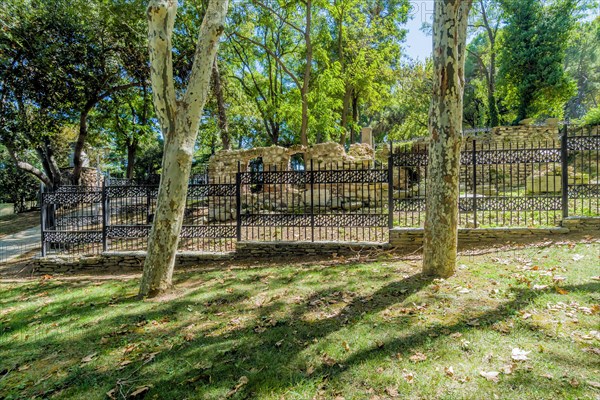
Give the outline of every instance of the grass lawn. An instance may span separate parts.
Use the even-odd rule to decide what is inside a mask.
[[[433,280],[419,274],[418,260],[400,260],[383,253],[377,261],[360,263],[338,260],[301,265],[242,265],[176,273],[177,291],[161,301],[135,301],[138,277],[48,277],[0,282],[0,398],[72,398],[221,399],[580,399],[600,398],[600,244],[592,238],[574,243],[532,247],[461,257],[457,274],[448,280]]]
[[[40,216],[39,211],[33,211],[17,214],[12,214],[0,216],[0,239],[5,236],[33,227],[40,224]]]

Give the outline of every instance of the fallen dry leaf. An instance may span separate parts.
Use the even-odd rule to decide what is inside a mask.
[[[413,383],[414,381],[414,373],[406,370],[407,369],[404,369],[402,374],[404,379],[409,383]]]
[[[564,289],[557,286],[555,286],[555,291],[560,294],[563,295],[565,295],[569,293],[568,291]]]
[[[417,352],[408,358],[413,362],[416,363],[425,361],[427,358],[428,357],[424,354],[419,352]]]
[[[526,356],[530,353],[530,351],[526,351],[518,348],[513,348],[512,351],[511,358],[516,361],[525,361],[530,359]]]
[[[140,386],[135,389],[129,396],[129,398],[133,398],[145,393],[153,386],[149,385],[143,385],[145,386]]]
[[[516,364],[512,363],[511,364],[507,364],[502,367],[501,368],[501,372],[507,375],[512,374],[514,371],[516,367]]]
[[[454,375],[454,371],[452,366],[448,366],[450,367],[445,367],[444,370],[446,376],[453,377]]]
[[[226,394],[227,399],[235,394],[244,386],[249,382],[248,378],[246,376],[242,376],[239,380],[235,387]]]
[[[487,380],[489,381],[498,382],[499,379],[498,378],[499,372],[497,371],[487,371],[489,372],[484,371],[480,371],[479,374]]]
[[[93,353],[81,359],[81,363],[87,363],[92,361],[97,355],[97,353]]]
[[[600,389],[600,384],[599,382],[591,381],[587,381],[586,383],[590,386],[596,388],[596,389]]]
[[[544,290],[548,288],[548,285],[543,285],[537,284],[533,286],[533,290],[539,291]]]
[[[346,352],[349,352],[350,351],[350,347],[346,341],[343,341],[342,344],[343,347]]]
[[[569,382],[569,384],[573,387],[577,387],[581,384],[580,383],[574,376]]]
[[[398,392],[397,388],[393,387],[387,387],[385,390],[386,393],[391,397],[397,397],[399,396],[399,392]]]

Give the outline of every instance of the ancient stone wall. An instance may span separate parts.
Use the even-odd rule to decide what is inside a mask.
[[[104,177],[101,173],[99,174],[96,168],[90,167],[82,167],[80,180],[81,186],[94,187],[101,187],[104,181]],[[63,182],[68,185],[72,183],[73,168],[64,168],[60,170],[61,172]]]

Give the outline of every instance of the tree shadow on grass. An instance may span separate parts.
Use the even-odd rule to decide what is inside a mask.
[[[203,328],[196,337],[188,341],[181,340],[152,357],[152,362],[138,361],[120,370],[101,371],[88,364],[75,363],[60,376],[55,377],[36,393],[45,396],[64,391],[70,396],[92,390],[109,390],[119,381],[126,392],[141,384],[151,383],[153,387],[149,394],[159,394],[161,398],[182,398],[193,393],[221,397],[236,385],[240,376],[247,376],[250,382],[238,390],[233,397],[248,398],[258,393],[285,391],[302,381],[316,384],[326,376],[332,379],[358,364],[392,353],[408,353],[430,341],[453,333],[489,327],[512,316],[535,300],[542,292],[519,288],[511,288],[514,298],[489,311],[468,310],[460,320],[450,325],[419,328],[412,320],[399,328],[398,335],[372,347],[351,353],[343,361],[343,366],[325,360],[307,375],[302,355],[316,343],[343,329],[352,329],[375,314],[393,305],[403,303],[409,296],[422,290],[431,283],[431,278],[417,274],[401,280],[391,282],[367,296],[355,296],[332,315],[316,318],[310,314],[324,297],[336,296],[344,287],[337,281],[292,306],[279,300],[255,310],[245,325],[224,330],[222,324]],[[200,305],[188,299],[209,289],[200,287],[184,298],[167,303],[155,303],[152,308],[104,318],[100,325],[85,328],[77,335],[56,335],[22,343],[15,343],[12,352],[32,350],[31,357],[39,357],[45,352],[60,352],[62,347],[80,348],[85,353],[95,351],[102,353],[121,351],[123,345],[138,339],[135,328],[119,333],[120,324],[174,317],[177,321],[177,315]],[[250,298],[250,293],[228,293],[205,297],[202,306],[206,315],[218,314],[223,307],[239,305]],[[170,340],[181,335],[185,328],[184,321],[157,333],[154,340],[158,342]],[[103,314],[99,306],[95,311],[85,308],[71,310],[74,326],[77,319]],[[564,287],[570,291],[599,291],[600,283]],[[266,318],[278,313],[284,313],[278,320],[264,324]],[[13,318],[26,321],[31,318],[30,310]],[[125,299],[116,305],[136,307],[132,299]],[[474,318],[478,318],[480,327],[475,329],[467,323]],[[104,346],[98,346],[104,336],[110,339]],[[9,389],[0,381],[0,394]],[[69,302],[64,302],[63,307],[70,307]],[[264,330],[257,333],[257,326]],[[295,278],[288,283],[293,286]],[[242,308],[242,313],[251,311]]]

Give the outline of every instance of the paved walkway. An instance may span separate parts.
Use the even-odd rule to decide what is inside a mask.
[[[4,263],[14,259],[25,253],[40,247],[41,235],[40,226],[36,226],[14,234],[6,236],[0,239],[0,263]]]

